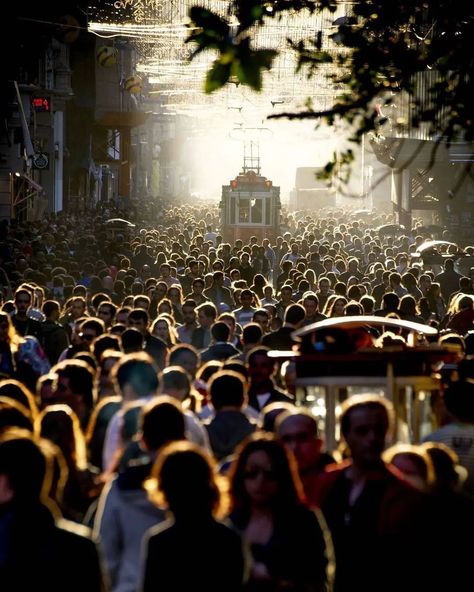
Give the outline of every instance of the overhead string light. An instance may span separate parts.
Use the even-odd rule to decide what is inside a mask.
[[[204,51],[190,62],[189,58],[193,48],[184,42],[189,33],[189,10],[196,0],[117,0],[103,2],[89,8],[89,31],[102,37],[125,37],[136,49],[137,57],[136,73],[148,79],[150,98],[160,99],[163,105],[178,105],[181,111],[208,108],[215,116],[217,108],[226,113],[231,104],[241,103],[248,110],[258,111],[257,117],[266,115],[278,106],[287,112],[303,106],[309,97],[312,102],[313,109],[326,109],[340,90],[329,79],[330,74],[335,72],[335,65],[327,64],[320,67],[317,74],[308,78],[307,72],[303,69],[296,73],[296,56],[285,41],[288,37],[294,40],[313,38],[321,31],[330,31],[335,19],[349,14],[351,3],[340,3],[335,13],[324,11],[315,15],[308,12],[294,13],[284,13],[281,18],[264,18],[264,25],[252,31],[252,44],[254,48],[278,49],[279,53],[271,70],[263,73],[263,91],[257,94],[243,85],[228,85],[212,95],[206,95],[203,90],[205,75],[216,54]],[[199,5],[216,13],[230,21],[229,2],[222,0],[200,0]],[[325,34],[325,49],[331,51],[335,47]]]

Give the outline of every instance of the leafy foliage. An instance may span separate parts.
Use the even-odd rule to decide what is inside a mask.
[[[297,70],[304,69],[309,77],[315,75],[322,65],[333,64],[332,81],[345,90],[337,94],[331,109],[323,111],[316,110],[308,99],[304,111],[271,115],[293,119],[314,119],[331,124],[339,118],[352,125],[354,142],[359,142],[363,134],[373,131],[378,135],[389,118],[382,115],[381,107],[390,107],[402,93],[409,97],[409,121],[405,121],[405,131],[427,124],[430,136],[450,141],[463,139],[471,142],[474,138],[474,90],[473,86],[474,58],[472,43],[474,36],[474,14],[468,3],[448,0],[366,0],[352,5],[352,14],[336,20],[333,31],[319,31],[305,39],[288,39],[288,47],[298,54]],[[253,33],[269,19],[279,19],[284,13],[308,11],[312,13],[326,9],[335,13],[337,0],[234,0],[229,3],[229,14],[234,16],[236,24],[232,25],[206,9],[195,6],[190,10],[191,28],[187,41],[197,45],[194,55],[209,48],[219,53],[206,78],[206,92],[212,92],[230,81],[236,81],[261,91],[263,70],[271,68],[278,53],[275,49],[253,49],[251,42]],[[429,74],[423,81],[428,91],[420,95],[420,73]],[[338,157],[347,165],[353,157],[349,151]],[[325,49],[325,34],[334,41],[334,49]],[[328,173],[333,173],[338,163],[334,160],[327,167]]]

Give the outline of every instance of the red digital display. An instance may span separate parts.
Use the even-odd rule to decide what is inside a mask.
[[[36,112],[49,112],[50,110],[50,101],[48,97],[35,97],[32,99],[33,103],[33,107]]]

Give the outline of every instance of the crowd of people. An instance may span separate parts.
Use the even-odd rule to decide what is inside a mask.
[[[320,217],[308,212],[285,214],[279,237],[227,242],[220,232],[219,211],[213,204],[175,204],[155,199],[127,212],[105,207],[87,217],[62,213],[34,222],[3,222],[0,227],[0,574],[1,590],[59,589],[124,592],[201,589],[255,592],[310,592],[362,590],[468,590],[470,546],[462,543],[474,526],[474,266],[465,276],[457,271],[457,260],[446,252],[440,262],[427,265],[413,255],[430,233],[416,229],[382,236],[376,228],[391,221],[389,215],[374,212],[370,219],[337,210]],[[424,444],[399,443],[392,438],[393,408],[385,398],[372,394],[351,397],[343,403],[340,418],[341,446],[326,451],[318,419],[296,398],[294,363],[279,363],[268,352],[296,348],[295,330],[327,318],[362,315],[389,316],[437,327],[436,341],[458,348],[458,365],[446,383],[442,424],[424,435]],[[376,347],[406,347],[404,333],[370,333]],[[470,256],[474,247],[463,245]]]

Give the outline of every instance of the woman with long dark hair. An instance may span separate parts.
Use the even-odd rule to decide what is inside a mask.
[[[305,500],[302,485],[297,472],[296,461],[280,441],[271,434],[256,433],[248,438],[240,447],[229,473],[231,502],[230,520],[242,534],[251,551],[253,562],[251,576],[245,590],[253,592],[272,592],[277,590],[315,592],[328,590],[334,569],[332,562],[332,545],[330,535],[320,514],[309,508]]]

